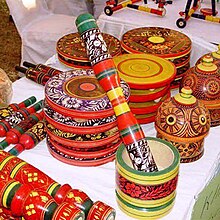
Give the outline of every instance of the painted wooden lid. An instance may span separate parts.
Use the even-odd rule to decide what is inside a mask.
[[[140,27],[142,28],[137,28],[129,31],[125,33],[122,37],[122,48],[129,53],[142,53],[153,54],[165,58],[176,58],[183,55],[188,54],[191,49],[191,41],[189,37],[182,33],[178,31],[166,28],[158,27]]]
[[[83,42],[80,37],[79,33],[75,33],[71,33],[64,36],[59,39],[57,43],[57,53],[63,57],[63,59],[66,58],[71,60],[85,62],[89,62],[88,56],[87,55],[86,48]],[[106,43],[108,50],[112,57],[119,55],[121,52],[121,48],[120,41],[116,38],[110,34],[102,33],[102,35]]]
[[[173,63],[167,60],[153,55],[145,54],[125,54],[114,58],[114,62],[118,71],[120,77],[128,83],[131,88],[138,89],[145,89],[156,88],[166,86],[175,78],[176,73],[176,69]]]
[[[84,70],[75,70],[62,73],[51,78],[47,83],[45,87],[45,92],[46,100],[49,106],[59,113],[68,116],[76,118],[101,118],[110,116],[114,115],[114,110],[113,112],[112,106],[105,92],[97,80],[94,74],[93,70]],[[124,93],[125,98],[128,99],[130,92],[129,87],[126,82],[121,81],[121,86]]]

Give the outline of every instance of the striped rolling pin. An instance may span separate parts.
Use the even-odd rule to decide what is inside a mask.
[[[132,113],[125,99],[120,86],[120,80],[118,74],[111,56],[108,52],[107,48],[99,29],[98,28],[94,18],[91,14],[81,14],[76,20],[76,25],[81,36],[86,45],[89,58],[95,74],[100,84],[106,92],[110,100],[115,112],[116,118],[117,116],[118,127],[122,138],[132,162],[135,169],[141,171],[150,172],[157,171],[157,167],[154,160],[151,152],[142,130],[136,119]]]

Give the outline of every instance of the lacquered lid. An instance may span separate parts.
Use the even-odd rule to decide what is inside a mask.
[[[205,55],[202,59],[200,63],[196,65],[196,71],[203,74],[216,74],[218,68],[216,64],[213,63],[214,60],[213,59],[210,55]]]
[[[122,37],[121,45],[124,50],[129,53],[142,53],[153,54],[161,57],[168,58],[175,58],[186,54],[190,52],[191,48],[191,41],[189,37],[182,33],[178,31],[160,27],[140,27],[142,28],[137,28],[129,31],[125,33]]]
[[[106,93],[100,85],[94,74],[93,70],[82,70],[74,70],[62,73],[53,77],[49,80],[45,86],[45,94],[48,105],[56,111],[66,116],[82,118],[90,118],[88,119],[106,117],[114,115],[114,111]],[[125,98],[128,99],[130,92],[129,87],[126,82],[121,81],[121,85]]]
[[[84,62],[88,62],[89,60],[87,55],[86,48],[83,42],[80,37],[79,32],[75,33],[68,34],[60,38],[57,43],[57,53],[69,59]],[[112,57],[119,55],[121,52],[121,48],[120,41],[116,38],[110,34],[102,33],[102,35],[105,41],[109,51]]]
[[[212,54],[213,58],[220,59],[220,43],[218,46],[218,50],[214,52],[212,52]]]
[[[192,94],[192,89],[189,87],[183,87],[181,90],[181,92],[175,95],[174,98],[177,102],[183,105],[191,105],[196,103],[196,99]]]
[[[129,84],[130,87],[136,89],[145,89],[156,88],[166,86],[175,78],[176,72],[176,68],[173,63],[167,60],[153,55],[145,54],[125,54],[116,57],[113,59],[117,69],[120,77]]]

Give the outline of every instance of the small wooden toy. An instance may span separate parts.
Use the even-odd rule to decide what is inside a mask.
[[[24,60],[23,64],[25,67],[30,68],[30,67],[38,71],[44,72],[46,74],[50,76],[53,76],[58,74],[62,72],[62,71],[59,70],[48,66],[43,64],[33,64],[29,62],[25,61]]]
[[[12,148],[9,152],[11,154],[16,156],[25,150],[28,150],[33,148],[46,137],[46,131],[45,122],[42,120],[35,124],[19,137],[19,143]]]
[[[134,169],[130,161],[124,145],[120,146],[116,155],[116,198],[120,209],[128,215],[136,219],[160,219],[169,213],[173,206],[175,201],[179,170],[180,158],[178,151],[171,143],[157,138],[147,138],[151,148],[155,160],[158,167],[158,172],[141,172]]]
[[[8,145],[13,144],[17,144],[19,141],[19,139],[22,135],[24,133],[38,122],[38,121],[43,119],[44,115],[43,111],[42,111],[38,113],[34,113],[30,115],[25,119],[23,120],[18,124],[14,127],[9,130],[6,134],[6,138],[2,141],[0,143],[0,147],[1,149],[5,149]]]
[[[190,8],[191,6],[192,0],[187,0],[187,3],[184,11],[179,12],[180,16],[181,16],[184,18],[180,18],[176,21],[176,25],[180,28],[184,28],[186,25],[188,20],[192,17],[212,22],[220,23],[220,17],[216,17],[217,13],[216,8],[216,0],[211,0],[211,2],[212,8],[210,9],[204,8],[206,9],[201,9],[201,14],[195,13],[200,7],[201,1],[199,0],[194,0],[192,8]]]
[[[181,158],[181,162],[186,163],[192,162],[197,160],[203,156],[204,152],[204,139],[207,135],[209,131],[210,127],[210,117],[209,112],[205,105],[200,101],[195,98],[192,94],[192,91],[190,87],[183,87],[180,93],[171,98],[164,101],[158,109],[155,124],[155,128],[157,132],[157,137],[168,141],[172,143],[178,150],[180,154]]]
[[[1,200],[0,205],[11,210],[12,216],[18,217],[22,217],[26,220],[49,220],[49,219],[53,220],[57,220],[64,219],[69,220],[73,219],[80,220],[85,220],[85,214],[79,209],[75,206],[71,204],[65,202],[58,205],[55,201],[53,197],[46,192],[39,189],[39,190],[34,189],[26,184],[22,184],[18,181],[12,179],[8,173],[0,171],[0,187],[1,185],[0,198]]]
[[[109,16],[111,16],[113,13],[114,12],[126,7],[137,10],[142,11],[149,13],[154,14],[161,16],[164,16],[166,13],[164,6],[168,4],[172,4],[172,1],[158,0],[155,1],[156,4],[158,4],[158,8],[156,9],[145,6],[137,5],[133,4],[142,0],[131,0],[129,1],[123,0],[119,2],[118,0],[110,0],[106,2],[106,6],[107,5],[104,9],[105,14]],[[144,0],[144,3],[147,4],[147,0]]]
[[[132,113],[130,109],[120,86],[120,79],[117,73],[113,60],[111,56],[108,52],[107,47],[99,29],[93,16],[89,14],[83,14],[78,16],[76,20],[76,25],[79,32],[82,38],[86,45],[88,56],[91,62],[95,75],[98,80],[100,84],[106,92],[113,107],[115,114],[117,118],[118,126],[122,139],[126,146],[135,169],[143,171],[150,172],[157,171],[157,167],[155,163],[149,147],[147,142],[144,138],[144,134],[141,128],[136,119]]]
[[[35,69],[31,67],[27,69],[27,68],[22,67],[18,66],[15,67],[16,70],[21,72],[25,74],[26,78],[31,80],[35,82],[44,86],[46,83],[46,82],[52,77],[44,72],[37,70],[35,70]]]
[[[220,125],[220,72],[219,67],[215,64],[212,56],[210,55],[205,55],[202,59],[202,61],[198,63],[195,67],[190,68],[185,74],[181,82],[180,87],[182,88],[185,86],[189,86],[192,90],[193,94],[197,99],[202,101],[208,109],[210,114],[211,120],[211,127]]]
[[[27,107],[31,105],[36,102],[36,97],[32,96],[18,104],[16,103],[9,104],[7,107],[0,109],[0,120],[1,120],[7,117],[8,116],[12,115],[14,112],[21,108]]]
[[[9,130],[13,127],[18,124],[23,120],[28,117],[31,113],[34,113],[42,108],[42,105],[43,99],[32,106],[27,108],[22,108],[12,114],[13,115],[8,116],[4,119],[0,121],[0,137],[4,137]]]
[[[94,220],[94,215],[91,213],[97,214],[99,213],[100,217],[99,219],[103,220],[110,219],[115,220],[115,210],[102,202],[94,202],[89,198],[87,194],[80,190],[76,189],[72,189],[70,185],[67,184],[61,185],[52,179],[44,173],[26,162],[17,157],[14,156],[9,153],[4,151],[0,151],[0,168],[2,172],[8,175],[0,175],[0,179],[4,177],[5,181],[0,181],[0,206],[2,206],[1,202],[3,201],[7,208],[9,206],[12,212],[15,216],[21,216],[22,209],[28,206],[23,206],[25,199],[28,195],[29,190],[40,191],[47,195],[45,198],[48,196],[57,204],[62,207],[63,203],[67,204],[82,211],[78,212],[83,214],[79,216],[87,216],[86,220]],[[69,217],[58,218],[61,216],[53,214],[57,217],[50,219],[55,220],[65,219],[69,220],[73,219],[80,220],[84,219],[83,217],[79,218],[72,218],[71,211]],[[7,192],[5,190],[4,184],[8,184],[8,179],[12,184],[9,185]],[[47,220],[51,218],[33,218],[33,220]],[[23,184],[28,187],[23,187],[19,191],[19,187],[22,183]],[[33,203],[34,207],[38,203],[34,199]],[[12,198],[8,198],[9,195],[14,195],[16,198]],[[49,210],[51,211],[57,208],[55,206]],[[5,194],[4,201],[2,198],[3,194]],[[14,190],[14,193],[10,194],[11,190]],[[10,206],[11,199],[13,204]],[[36,199],[42,200],[40,198],[36,197]],[[97,208],[101,210],[96,212]],[[30,206],[28,209],[32,210]],[[9,179],[13,177],[13,180]],[[17,196],[15,192],[17,192]]]
[[[59,61],[65,65],[70,67],[80,69],[78,68],[87,69],[91,69],[91,64],[87,56],[86,50],[85,46],[80,37],[79,33],[73,33],[65,35],[58,40],[56,48],[58,56]],[[108,47],[110,53],[113,57],[117,56],[122,53],[121,52],[121,48],[120,41],[116,38],[113,36],[109,34],[103,33],[103,37],[105,40]]]

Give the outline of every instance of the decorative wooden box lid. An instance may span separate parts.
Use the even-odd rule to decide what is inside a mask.
[[[94,74],[93,70],[84,70],[75,70],[62,73],[51,78],[47,83],[45,87],[45,92],[46,100],[49,106],[59,113],[69,117],[80,118],[90,118],[88,119],[97,118],[101,118],[110,116],[114,115],[114,110],[113,112],[112,106],[105,92],[98,82]],[[126,99],[128,99],[130,94],[129,86],[125,82],[121,81],[121,86],[123,90]]]
[[[59,39],[57,43],[57,53],[61,55],[62,57],[66,57],[67,59],[84,62],[89,62],[89,60],[86,52],[86,48],[80,37],[81,36],[77,33],[73,33],[66,35]],[[119,55],[121,52],[121,48],[120,41],[116,38],[113,36],[109,34],[103,33],[103,37],[106,43],[110,53],[112,57]]]
[[[196,66],[189,69],[186,73],[182,80],[181,84],[181,88],[185,86],[189,86],[192,90],[193,91],[193,95],[198,99],[203,101],[203,103],[210,105],[215,105],[220,107],[220,72],[216,64],[213,63],[213,58],[209,55],[207,55],[203,57],[201,62],[196,65]]]
[[[153,54],[164,58],[168,58],[172,59],[184,56],[189,53],[190,53],[191,49],[191,42],[190,38],[181,32],[166,28],[156,27],[142,27],[135,29],[131,30],[125,33],[122,37],[121,45],[124,50],[129,53],[142,53]]]
[[[129,84],[130,87],[134,89],[152,89],[160,87],[167,86],[175,77],[176,73],[176,69],[173,63],[167,60],[153,55],[147,54],[124,54],[114,58],[114,62],[118,71],[120,77]]]
[[[162,103],[158,110],[155,125],[156,129],[163,132],[164,136],[165,134],[169,137],[174,140],[172,136],[176,137],[176,141],[180,140],[184,143],[184,138],[188,139],[198,137],[203,137],[208,133],[210,126],[210,116],[208,110],[203,103],[195,98],[192,94],[192,90],[188,87],[181,88],[181,92],[167,100]]]

